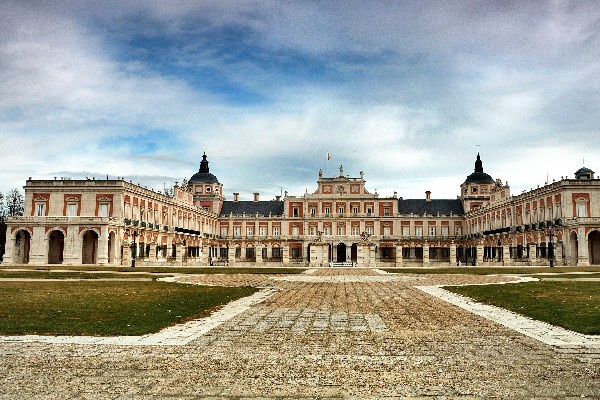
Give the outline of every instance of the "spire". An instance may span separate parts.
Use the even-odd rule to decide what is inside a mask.
[[[483,172],[483,168],[482,163],[479,152],[477,155],[477,158],[475,162],[475,172]]]
[[[202,173],[207,173],[209,172],[209,168],[206,154],[205,151],[202,157],[202,161],[200,163],[200,167],[199,172]]]

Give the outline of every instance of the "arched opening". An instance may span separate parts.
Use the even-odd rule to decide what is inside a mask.
[[[578,240],[576,232],[572,232],[569,236],[570,246],[570,264],[574,266],[577,265],[578,261]]]
[[[343,243],[339,243],[337,246],[337,262],[346,262],[346,245]]]
[[[116,236],[114,232],[109,233],[108,246],[108,263],[110,264],[114,264],[115,262],[115,240]]]
[[[64,235],[60,230],[55,230],[50,233],[49,238],[48,247],[48,264],[60,264],[63,262],[64,242]]]
[[[594,229],[588,236],[589,263],[592,265],[600,265],[600,232]]]
[[[358,247],[356,243],[353,243],[351,246],[351,261],[353,262],[357,262],[357,253]]]
[[[89,230],[84,233],[82,243],[82,264],[95,264],[97,259],[98,239],[98,235],[94,230]]]
[[[307,261],[310,262],[311,254],[310,249],[311,251],[311,244],[308,244],[307,249]]]
[[[16,233],[15,240],[15,245],[13,251],[13,262],[19,264],[28,264],[29,261],[30,245],[31,236],[28,231],[24,230],[20,230]]]

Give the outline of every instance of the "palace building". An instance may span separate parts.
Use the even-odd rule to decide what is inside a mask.
[[[519,195],[511,195],[509,186],[485,173],[480,155],[476,158],[474,172],[467,176],[456,199],[432,199],[429,190],[422,199],[405,199],[396,195],[387,197],[367,191],[363,172],[357,177],[348,177],[340,165],[339,176],[327,177],[319,170],[315,191],[300,196],[284,195],[271,200],[261,200],[258,192],[252,201],[241,201],[237,192],[230,201],[223,195],[223,185],[210,171],[205,153],[198,171],[189,180],[175,185],[172,197],[122,180],[27,179],[25,187],[25,215],[8,219],[5,264],[69,264],[141,265],[290,266],[362,266],[366,267],[492,265],[581,265],[600,264],[600,182],[589,168],[580,168],[572,178],[565,177]]]

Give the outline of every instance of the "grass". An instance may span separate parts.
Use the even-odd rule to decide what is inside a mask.
[[[478,275],[501,274],[525,274],[527,275],[539,273],[562,273],[585,272],[595,272],[600,273],[600,267],[596,266],[588,267],[502,267],[459,267],[437,268],[388,268],[383,270],[392,273],[429,274],[463,274]]]
[[[136,281],[126,282],[66,281],[62,282],[0,282],[0,334],[7,335],[35,334],[46,335],[91,335],[95,336],[138,335],[156,332],[165,327],[209,315],[212,310],[233,300],[253,294],[259,289],[247,287],[212,287],[151,281],[141,282]]]
[[[90,272],[72,271],[68,272],[56,271],[6,271],[0,270],[0,278],[36,279],[88,279],[92,280],[97,279],[130,279],[145,278],[156,279],[160,277],[152,274],[121,274],[109,272],[105,273],[101,272]]]
[[[600,335],[600,282],[554,281],[535,282],[515,284],[449,287],[444,288],[450,291],[467,296],[484,303],[501,307],[523,315],[571,330],[585,334]]]

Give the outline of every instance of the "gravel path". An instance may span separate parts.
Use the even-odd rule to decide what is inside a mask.
[[[431,398],[441,399],[538,398],[543,399],[600,398],[600,348],[561,348],[548,345],[425,293],[415,286],[502,282],[513,278],[493,276],[382,274],[368,269],[336,269],[317,269],[302,276],[212,275],[177,277],[189,283],[230,286],[241,285],[259,286],[271,291],[269,296],[187,343],[179,346],[0,342],[0,399],[54,398],[58,399],[261,398]]]

